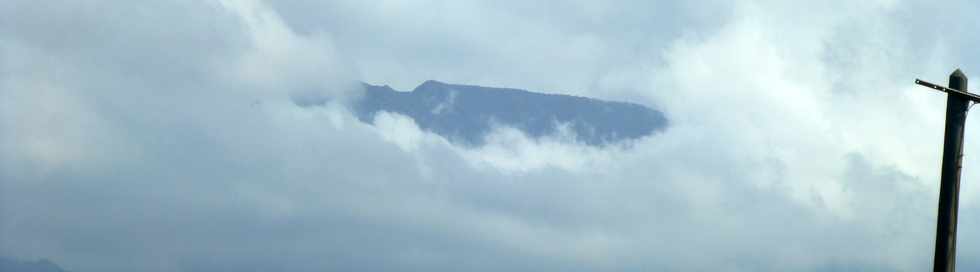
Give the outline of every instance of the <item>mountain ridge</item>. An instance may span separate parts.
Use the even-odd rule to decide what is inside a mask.
[[[361,82],[365,95],[353,105],[354,110],[360,120],[366,123],[373,123],[374,116],[381,111],[397,113],[412,118],[421,129],[436,133],[454,142],[469,145],[481,145],[495,124],[517,128],[532,138],[539,138],[559,133],[560,127],[564,126],[574,134],[575,140],[592,145],[600,146],[648,136],[667,127],[668,122],[663,113],[635,103],[602,100],[588,97],[542,93],[521,89],[445,83],[434,80],[426,80],[409,92],[398,91],[387,85],[374,85]]]
[[[24,261],[0,256],[0,272],[67,272],[62,267],[47,259],[41,259],[34,261]]]

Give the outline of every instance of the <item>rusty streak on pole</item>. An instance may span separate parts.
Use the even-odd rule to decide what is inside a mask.
[[[966,116],[969,109],[970,98],[949,92],[947,100],[945,131],[941,171],[941,179],[937,220],[937,229],[935,242],[934,272],[950,272],[955,271],[956,241],[957,216],[960,181],[960,172],[962,164],[963,139]],[[967,88],[967,77],[958,69],[949,76],[949,88],[965,92]]]

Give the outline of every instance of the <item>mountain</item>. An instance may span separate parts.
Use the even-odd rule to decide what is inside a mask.
[[[15,260],[2,257],[0,257],[0,272],[66,272],[62,268],[48,260],[44,259],[32,262]]]
[[[535,138],[557,134],[562,126],[574,134],[577,141],[598,146],[644,137],[666,128],[669,122],[661,112],[633,103],[603,101],[596,99],[564,95],[536,93],[525,90],[450,84],[430,80],[423,83],[410,92],[399,92],[387,86],[377,86],[364,83],[365,95],[353,107],[360,120],[371,124],[379,111],[395,112],[413,118],[420,128],[441,135],[454,142],[470,145],[484,144],[484,138],[496,124],[517,128],[529,136]]]

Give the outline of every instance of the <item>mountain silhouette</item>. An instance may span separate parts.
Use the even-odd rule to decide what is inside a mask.
[[[399,92],[387,86],[379,86],[363,83],[365,95],[354,104],[353,108],[361,122],[372,123],[377,112],[385,111],[401,114],[412,118],[421,129],[441,135],[453,142],[468,145],[482,145],[485,141],[485,136],[496,126],[508,126],[521,130],[530,137],[537,138],[558,134],[563,129],[574,134],[575,141],[598,146],[644,137],[666,128],[669,122],[661,112],[634,103],[604,101],[596,99],[565,95],[539,93],[516,89],[450,84],[430,80],[423,83],[410,92]]]
[[[32,261],[22,261],[1,257],[0,258],[0,272],[66,272],[62,268],[47,259],[43,259],[31,262]]]

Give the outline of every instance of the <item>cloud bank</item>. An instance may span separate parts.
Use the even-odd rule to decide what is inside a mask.
[[[964,15],[979,8],[966,1],[935,8],[928,3],[897,1],[794,3],[759,1],[700,3],[575,1],[545,6],[515,1],[399,1],[261,2],[255,1],[136,3],[110,1],[55,4],[16,1],[0,9],[0,254],[25,259],[49,258],[70,271],[311,271],[334,270],[403,271],[456,271],[541,270],[586,271],[692,270],[759,271],[925,270],[931,263],[944,97],[911,85],[915,76],[940,82],[953,67],[980,72],[970,49],[979,41],[966,35],[977,20]],[[358,96],[355,80],[411,86],[426,79],[543,90],[642,103],[666,112],[673,125],[666,132],[623,146],[591,147],[561,138],[530,139],[512,128],[498,128],[483,147],[460,147],[421,129],[408,117],[381,113],[373,126],[362,124],[346,109],[345,102]],[[968,138],[960,221],[960,269],[976,268],[980,236],[969,231],[980,223],[973,166],[978,163]],[[296,96],[339,98],[321,107],[299,107],[292,102]],[[980,134],[972,120],[966,135]],[[919,14],[950,14],[946,17],[924,17]]]

